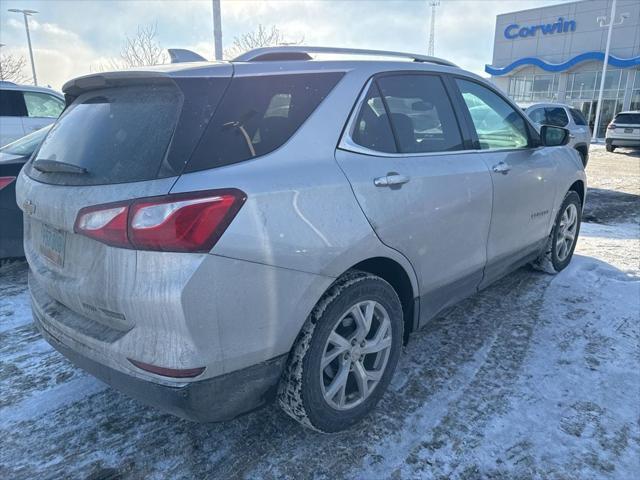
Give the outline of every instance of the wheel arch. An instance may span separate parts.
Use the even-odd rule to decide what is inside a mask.
[[[579,195],[581,202],[581,203],[584,208],[585,192],[585,186],[583,181],[581,180],[577,180],[569,187],[568,191],[574,191]]]
[[[404,337],[404,344],[408,342],[409,334],[417,329],[419,314],[419,296],[415,287],[409,272],[397,261],[388,257],[377,256],[361,261],[349,268],[347,271],[356,270],[363,271],[378,276],[388,282],[394,289],[398,295],[403,309]]]
[[[575,151],[576,149],[581,155],[582,153],[584,166],[586,167],[586,163],[588,162],[589,150],[589,146],[585,143],[579,143],[574,146]]]

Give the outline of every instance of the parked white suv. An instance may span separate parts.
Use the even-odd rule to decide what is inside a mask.
[[[568,105],[551,103],[537,103],[529,106],[524,110],[539,131],[541,125],[549,125],[566,128],[570,133],[568,145],[576,149],[580,155],[583,164],[586,169],[587,163],[591,136],[591,132],[583,115],[579,109]]]
[[[621,112],[617,114],[607,128],[606,135],[606,150],[610,152],[614,151],[616,147],[633,147],[640,148],[640,110]]]
[[[0,81],[0,146],[3,146],[32,132],[40,129],[54,122],[64,108],[64,97],[59,93],[49,88],[20,85],[10,82]]]

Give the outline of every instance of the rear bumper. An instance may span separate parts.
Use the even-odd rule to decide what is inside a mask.
[[[615,138],[606,138],[606,144],[611,145],[618,147],[640,147],[640,139]]]
[[[163,385],[135,377],[109,367],[94,360],[71,348],[49,331],[34,308],[33,314],[36,325],[47,341],[74,364],[118,390],[139,401],[185,419],[201,422],[213,422],[229,420],[260,407],[271,401],[275,396],[279,380],[287,359],[286,354],[247,368],[205,380],[192,382],[182,386],[173,386]]]

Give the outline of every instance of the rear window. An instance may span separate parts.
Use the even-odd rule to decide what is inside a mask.
[[[616,115],[613,123],[625,124],[636,125],[640,125],[640,113],[624,113]]]
[[[152,179],[157,177],[175,128],[183,97],[177,88],[170,86],[147,85],[96,90],[80,95],[65,112],[49,132],[36,155],[36,159],[53,160],[81,167],[88,171],[84,174],[43,173],[31,167],[28,173],[37,180],[64,185],[90,185],[139,181]]]
[[[324,73],[239,77],[232,80],[191,160],[184,171],[191,172],[236,163],[264,155],[278,148],[290,138],[330,92],[344,74],[340,72]]]
[[[576,125],[582,126],[586,126],[587,124],[586,120],[584,116],[581,111],[575,108],[571,108],[570,111],[572,117]]]

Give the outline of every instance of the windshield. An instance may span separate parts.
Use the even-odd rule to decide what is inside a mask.
[[[40,129],[0,148],[0,152],[13,155],[26,156],[30,156],[40,144],[48,132],[51,128],[51,125]]]

